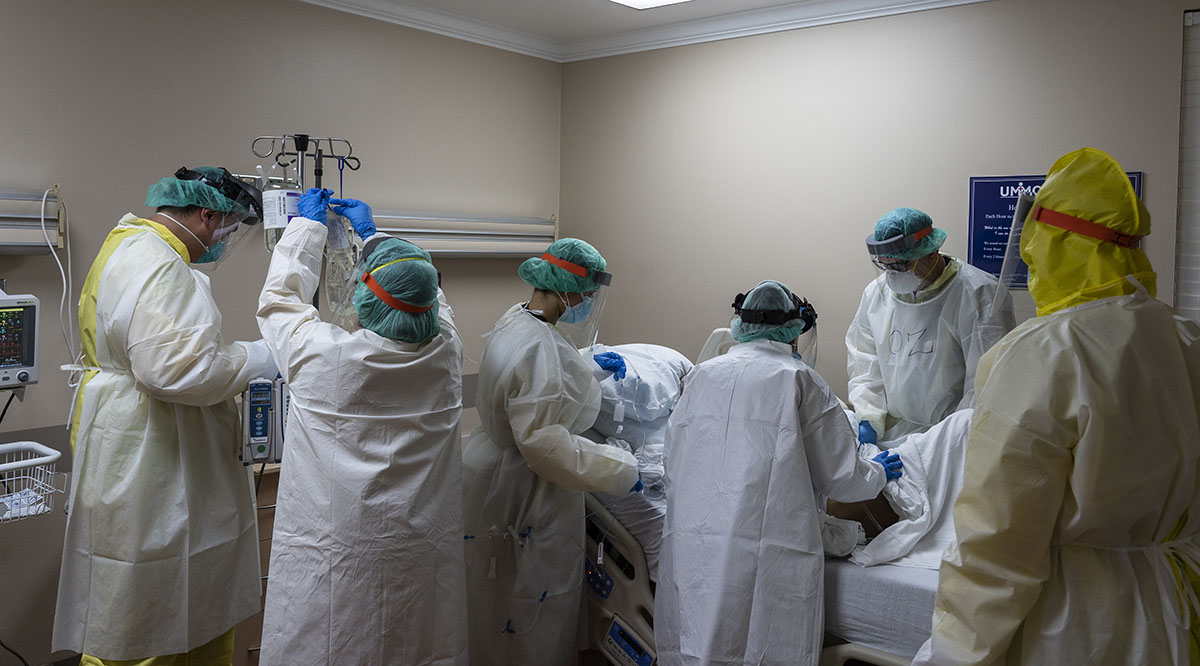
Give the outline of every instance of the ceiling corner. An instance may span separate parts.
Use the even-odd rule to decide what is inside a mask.
[[[618,32],[594,39],[566,43],[462,16],[396,0],[300,0],[308,3],[555,62],[564,63],[680,46],[916,12],[999,0],[803,0],[782,5]]]
[[[518,31],[447,13],[388,0],[300,0],[303,2],[441,35],[556,62],[562,62],[565,51],[563,44]]]

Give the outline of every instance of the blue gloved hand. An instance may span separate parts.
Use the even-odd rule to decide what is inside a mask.
[[[643,482],[639,471],[639,475],[638,479],[632,488],[631,487],[630,493],[639,493],[643,492],[644,488]]]
[[[871,459],[884,467],[887,481],[900,478],[903,474],[902,470],[903,464],[900,458],[899,454],[888,451],[884,451]]]
[[[592,356],[601,369],[612,372],[615,381],[618,381],[626,376],[626,364],[623,358],[617,352],[606,352]]]
[[[858,431],[858,441],[861,443],[877,444],[877,433],[868,421],[863,420],[859,422]]]
[[[363,241],[376,233],[377,229],[372,214],[370,206],[362,201],[354,199],[343,199],[335,198],[328,201],[333,207],[334,212],[349,219],[355,231]]]
[[[326,220],[327,205],[333,192],[329,189],[317,188],[309,188],[301,197],[299,203],[299,212],[301,216],[320,222],[324,224]]]

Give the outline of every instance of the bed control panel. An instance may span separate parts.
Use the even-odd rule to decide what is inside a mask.
[[[649,646],[649,642],[643,639],[627,626],[620,616],[614,616],[605,640],[601,647],[609,661],[618,666],[652,666],[655,660],[655,653]]]

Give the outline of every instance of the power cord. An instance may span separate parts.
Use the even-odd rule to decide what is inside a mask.
[[[10,396],[8,400],[7,400],[3,409],[0,413],[0,422],[2,422],[4,417],[7,413],[8,409],[16,395],[16,391],[10,391]]]
[[[24,666],[30,666],[28,661],[21,655],[12,648],[7,645],[0,639],[0,647],[1,647],[11,653],[19,659]]]
[[[82,361],[82,349],[77,349],[74,341],[79,339],[77,328],[77,317],[66,317],[65,312],[68,298],[73,295],[73,277],[69,228],[70,224],[69,213],[57,184],[44,192],[41,202],[40,216],[41,230],[46,244],[59,269],[62,280],[62,294],[60,298],[59,313],[60,330],[72,364],[78,366]],[[65,270],[53,244],[50,240],[46,225],[46,204],[51,193],[55,193],[57,206],[61,207],[63,219],[63,232],[59,238],[67,252],[67,265]],[[82,378],[73,371],[68,382],[69,386],[76,387]],[[74,414],[74,402],[68,406],[67,426],[69,430]]]
[[[71,353],[72,359],[76,360],[75,344],[74,340],[78,339],[74,319],[67,320],[65,313],[67,298],[73,294],[73,276],[71,264],[71,249],[69,239],[69,217],[66,206],[56,186],[46,190],[42,197],[40,214],[43,237],[59,269],[62,282],[62,292],[59,309],[60,329],[63,335],[67,350]],[[53,191],[56,195],[56,200],[63,210],[64,230],[61,240],[67,251],[67,265],[65,270],[48,235],[46,224],[46,205],[49,196]]]

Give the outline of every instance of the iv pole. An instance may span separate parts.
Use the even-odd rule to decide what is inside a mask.
[[[340,174],[344,167],[356,172],[361,166],[361,161],[353,155],[353,146],[347,139],[336,137],[316,137],[306,134],[297,133],[274,136],[268,135],[255,137],[250,147],[255,156],[264,159],[273,157],[277,165],[286,168],[293,167],[301,192],[306,190],[305,180],[306,158],[313,159],[315,187],[322,187],[325,159],[332,159],[337,161]],[[319,309],[319,287],[313,298],[313,305]],[[260,144],[269,141],[269,145],[264,149],[260,148]],[[340,182],[338,196],[344,196]],[[290,140],[291,150],[287,149]]]

